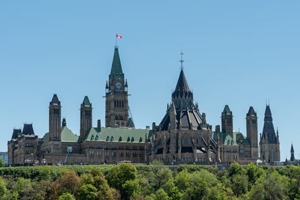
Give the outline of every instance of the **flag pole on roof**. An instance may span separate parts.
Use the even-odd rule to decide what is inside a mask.
[[[117,46],[117,39],[120,38],[121,40],[122,36],[118,34],[116,34],[116,48]]]

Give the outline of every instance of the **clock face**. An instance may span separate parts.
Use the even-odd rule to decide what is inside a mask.
[[[121,83],[117,82],[115,85],[116,89],[121,89],[122,85]]]

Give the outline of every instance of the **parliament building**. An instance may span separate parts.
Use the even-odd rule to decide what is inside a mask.
[[[105,89],[105,127],[102,127],[100,118],[97,122],[97,127],[92,127],[93,117],[93,108],[90,99],[85,95],[80,106],[80,134],[76,135],[68,128],[66,119],[61,119],[62,104],[55,93],[49,105],[49,130],[41,139],[35,134],[32,124],[24,124],[23,129],[14,129],[11,139],[8,143],[8,159],[9,165],[16,166],[33,163],[42,164],[115,164],[126,161],[149,164],[155,159],[160,160],[167,164],[179,164],[184,163],[203,164],[230,163],[235,161],[244,164],[255,162],[259,159],[267,163],[272,163],[280,160],[280,147],[278,130],[275,134],[270,106],[266,105],[263,132],[258,136],[258,117],[252,106],[246,114],[246,121],[247,131],[246,135],[233,131],[233,114],[227,104],[221,114],[221,127],[218,125],[213,128],[206,120],[206,114],[199,111],[199,105],[194,102],[193,93],[189,86],[182,67],[174,92],[171,95],[171,103],[167,105],[167,111],[159,124],[153,123],[151,128],[136,129],[134,122],[130,115],[128,96],[128,84],[123,72],[118,47],[115,47],[111,70]]]

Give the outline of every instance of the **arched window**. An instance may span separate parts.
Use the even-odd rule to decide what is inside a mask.
[[[114,141],[114,137],[112,135],[111,140],[112,141]]]
[[[91,138],[91,140],[94,140],[94,135],[92,135]]]
[[[140,137],[139,142],[142,142],[142,137]]]
[[[119,140],[120,143],[122,141],[122,137],[120,135]]]
[[[115,120],[118,120],[119,119],[118,116],[115,116]]]
[[[127,140],[127,142],[130,142],[130,137],[128,137]]]
[[[96,135],[95,140],[98,140],[98,135]]]
[[[131,140],[131,142],[134,142],[134,137],[132,137]]]
[[[106,141],[109,141],[109,136],[107,136]]]
[[[234,143],[233,139],[231,142],[231,145],[235,144]]]
[[[184,137],[184,144],[188,144],[188,136],[186,134]]]
[[[227,145],[230,145],[230,140],[228,140],[227,143]]]

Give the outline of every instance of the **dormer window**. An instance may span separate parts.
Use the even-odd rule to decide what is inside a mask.
[[[107,136],[106,141],[109,141],[109,136]]]
[[[231,142],[231,145],[235,144],[234,143],[233,139]]]
[[[98,138],[98,135],[96,135],[95,140],[98,140],[99,136]]]
[[[91,138],[91,140],[94,140],[94,135],[92,135]]]
[[[230,145],[230,140],[228,140],[227,143],[227,145]]]
[[[114,137],[112,135],[111,140],[112,141],[114,141]]]
[[[134,137],[132,137],[131,140],[131,142],[134,142]]]

